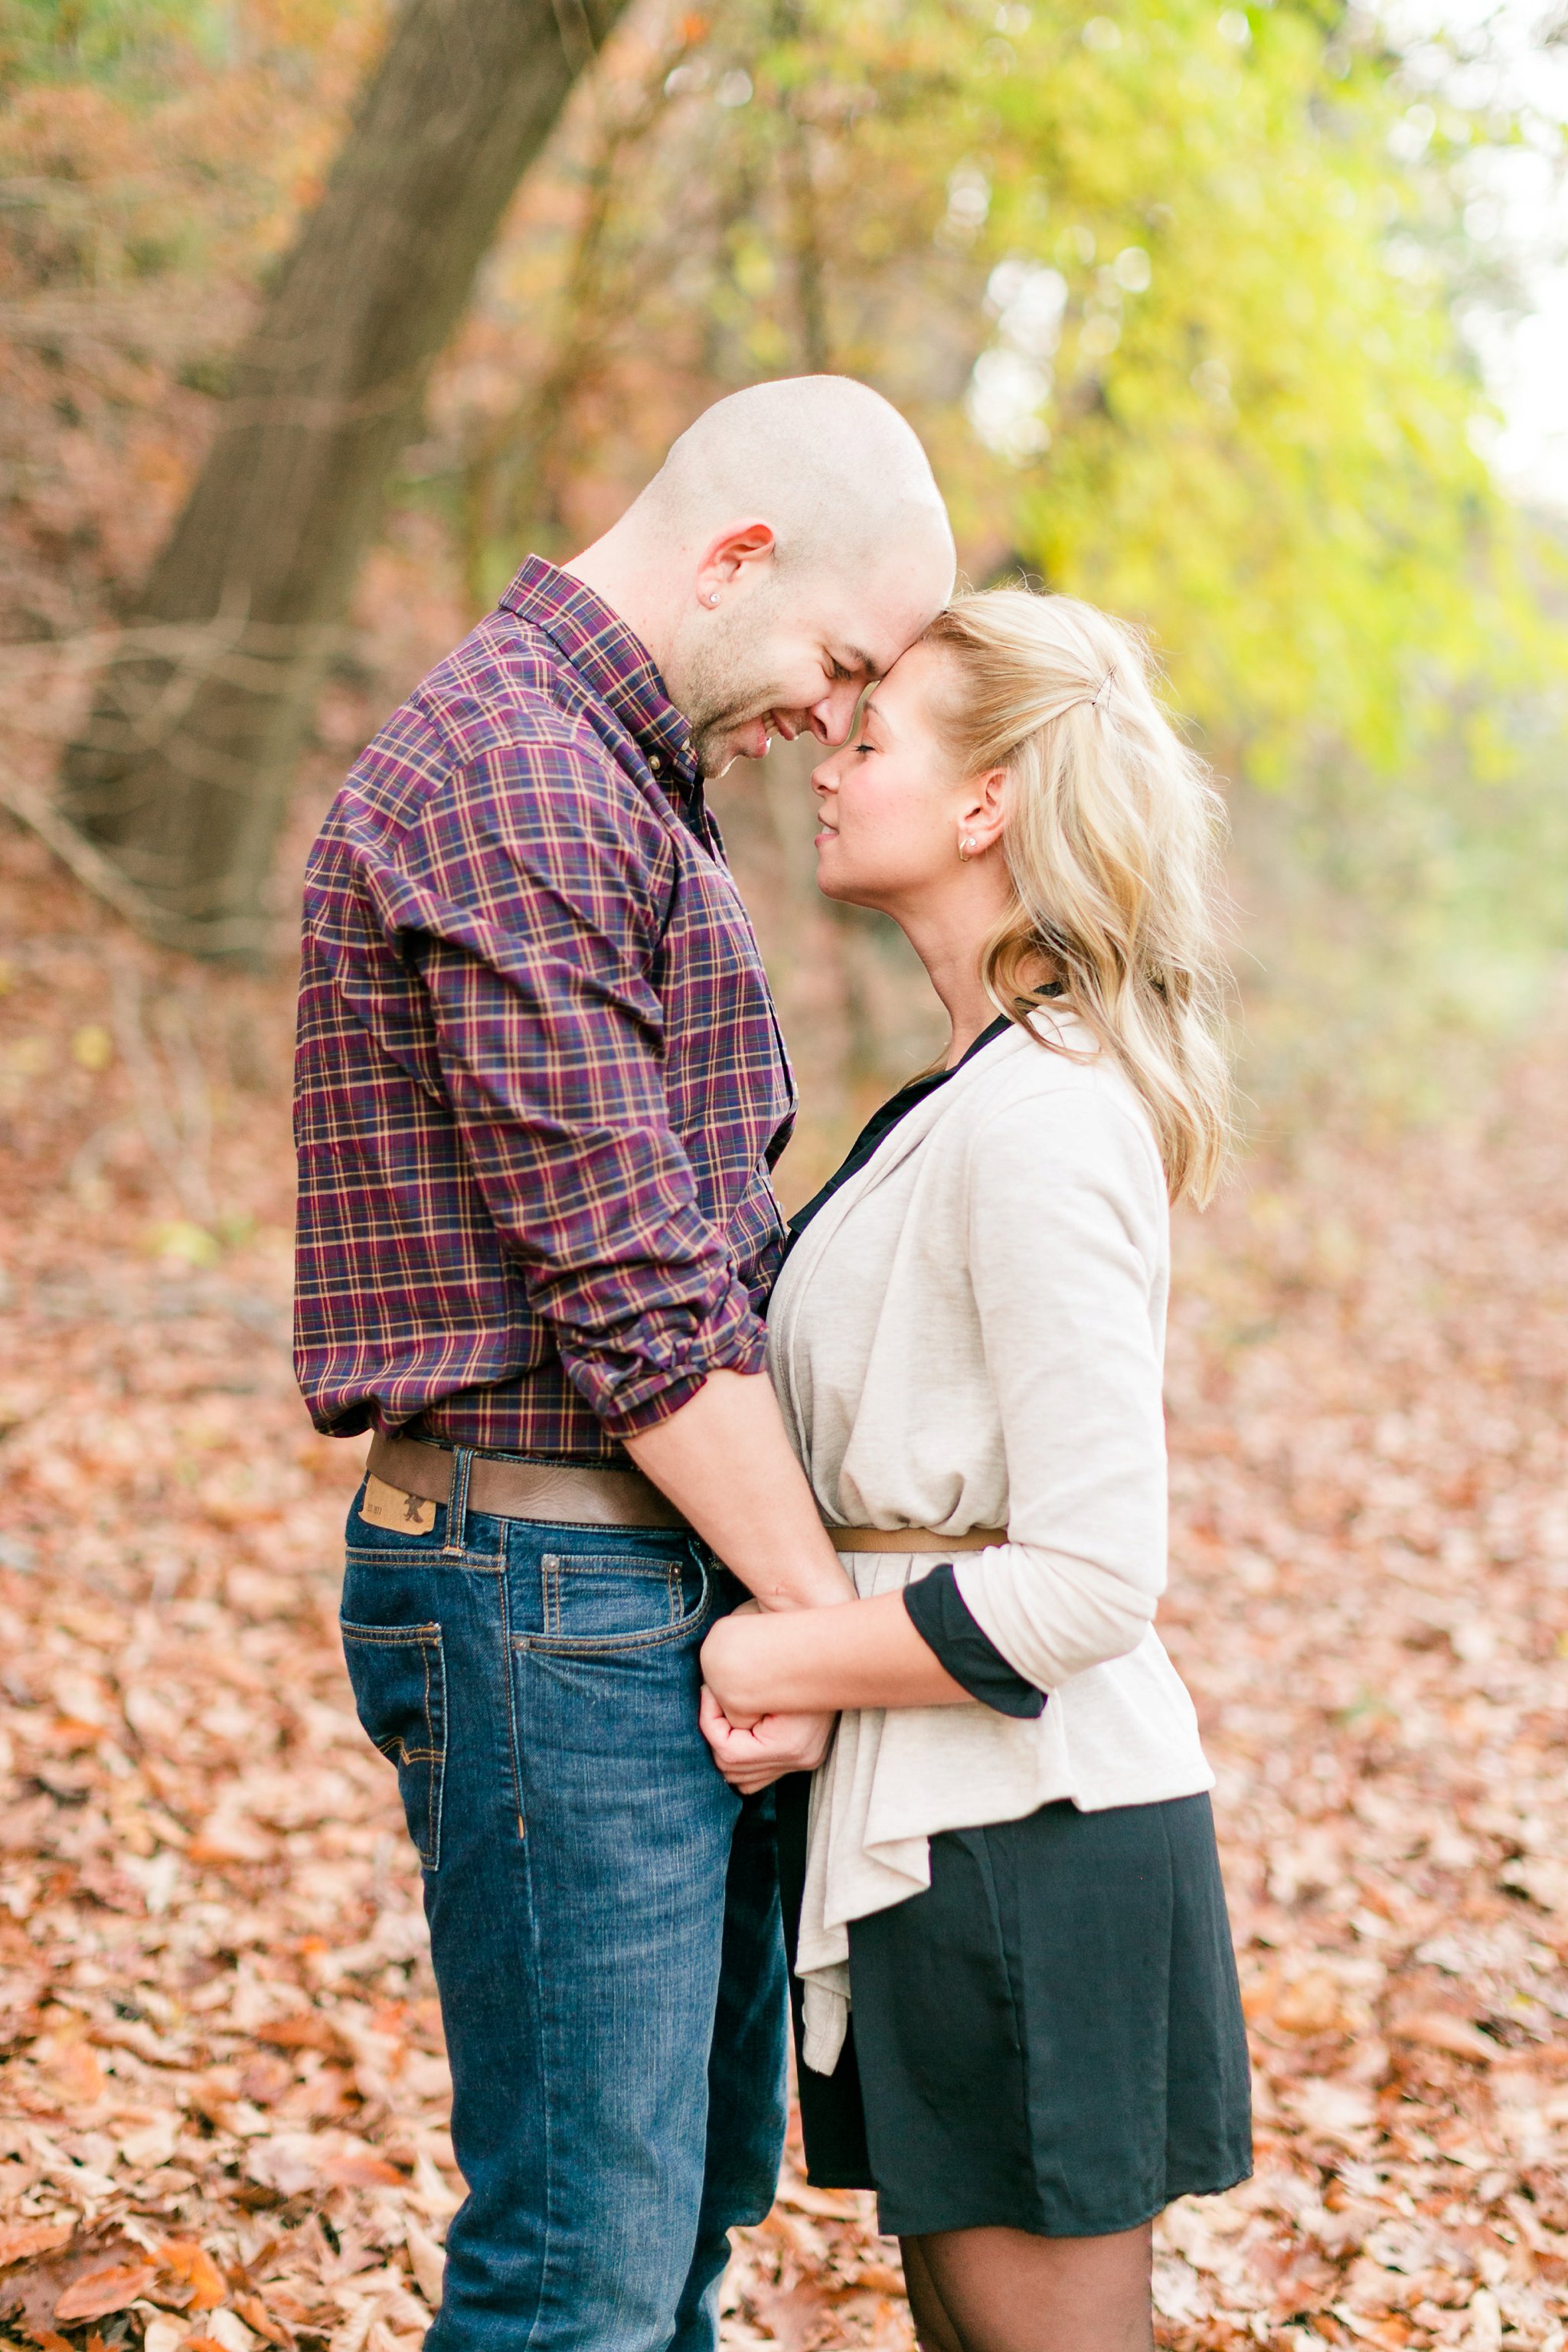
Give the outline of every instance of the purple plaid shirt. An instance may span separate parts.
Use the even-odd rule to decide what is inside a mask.
[[[316,1425],[341,1434],[407,1424],[445,1441],[578,1462],[616,1459],[618,1438],[668,1418],[717,1367],[759,1370],[764,1351],[760,1312],[781,1252],[782,1228],[768,1171],[789,1136],[793,1084],[752,932],[705,805],[686,729],[641,643],[590,589],[531,557],[494,611],[390,719],[351,772],[315,844],[307,875],[295,1118],[300,1166],[295,1365]]]

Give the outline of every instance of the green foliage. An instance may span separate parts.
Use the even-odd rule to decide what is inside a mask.
[[[1564,721],[1550,683],[1566,648],[1540,592],[1562,564],[1496,489],[1474,445],[1492,413],[1453,315],[1482,268],[1464,233],[1456,165],[1508,126],[1416,104],[1368,18],[1289,1],[1220,13],[1210,0],[1113,0],[1098,15],[1068,0],[725,0],[710,21],[625,47],[498,263],[486,301],[484,358],[537,344],[544,394],[484,424],[482,467],[461,448],[461,369],[451,379],[475,602],[490,595],[526,541],[561,552],[647,477],[669,434],[709,398],[761,375],[828,366],[876,382],[917,421],[933,454],[973,579],[1025,572],[1141,621],[1161,648],[1175,700],[1248,811],[1281,803],[1271,828],[1249,823],[1250,848],[1282,869],[1256,876],[1272,972],[1252,986],[1261,1062],[1308,1085],[1315,1045],[1290,1027],[1310,997],[1325,1034],[1387,1028],[1389,1071],[1409,1063],[1416,1035],[1508,1015],[1562,943],[1568,844],[1554,816]]]
[[[997,350],[1008,350],[1010,311],[1049,268],[1064,299],[1046,451],[1021,471],[1013,505],[1016,542],[1049,580],[1150,620],[1172,663],[1181,700],[1255,782],[1285,782],[1334,755],[1387,774],[1447,724],[1457,688],[1518,683],[1542,635],[1516,570],[1516,527],[1470,446],[1469,427],[1486,407],[1454,331],[1432,245],[1447,225],[1447,184],[1394,163],[1387,141],[1402,112],[1386,58],[1351,52],[1298,8],[1214,12],[1195,0],[1168,0],[1081,27],[1040,26],[999,92],[991,239],[1016,257],[1002,275]]]
[[[641,0],[507,226],[399,497],[447,520],[474,606],[489,603],[527,545],[561,556],[601,529],[695,411],[733,386],[782,372],[837,368],[878,383],[914,418],[933,455],[974,580],[1025,571],[1142,622],[1166,661],[1173,697],[1236,792],[1244,891],[1270,969],[1252,982],[1255,1087],[1311,1092],[1339,1035],[1382,1036],[1392,1074],[1419,1058],[1415,1036],[1510,1016],[1563,938],[1562,562],[1498,493],[1475,449],[1490,413],[1454,316],[1485,269],[1464,228],[1456,167],[1510,126],[1411,91],[1366,15],[1315,0],[719,0],[701,16]],[[318,185],[382,16],[379,0],[0,0],[0,73],[13,89],[9,282],[124,291],[158,270],[190,289],[192,331],[170,362],[171,397],[217,395],[244,289],[286,248],[291,204]]]
[[[1537,1013],[1552,968],[1568,947],[1568,795],[1563,790],[1563,728],[1549,732],[1537,709],[1533,740],[1516,740],[1508,773],[1479,784],[1457,736],[1440,745],[1418,766],[1373,790],[1340,776],[1323,778],[1314,793],[1258,794],[1242,786],[1232,793],[1242,991],[1241,1074],[1253,1135],[1289,1150],[1333,1116],[1363,1126],[1428,1115],[1486,1088],[1498,1045]]]
[[[1447,163],[1479,132],[1450,110],[1434,150],[1413,163],[1396,61],[1339,16],[1292,5],[1215,13],[1211,0],[1117,0],[1117,14],[944,0],[730,0],[712,22],[637,60],[644,92],[605,110],[587,172],[598,203],[591,284],[573,286],[568,247],[559,302],[594,312],[594,380],[552,390],[551,430],[591,473],[596,395],[637,370],[694,381],[709,394],[766,373],[831,365],[868,376],[916,414],[933,447],[973,570],[1016,562],[1148,624],[1170,662],[1175,693],[1223,759],[1261,783],[1289,783],[1337,759],[1386,775],[1451,725],[1454,709],[1543,673],[1551,645],[1519,572],[1519,530],[1471,444],[1489,410],[1450,315],[1451,265],[1466,260]],[[503,541],[544,517],[525,511],[538,471],[478,535]],[[524,235],[512,263],[538,316],[540,247]],[[642,108],[633,156],[622,127]]]
[[[155,88],[175,56],[194,50],[204,56],[217,53],[224,37],[224,14],[208,0],[0,0],[0,84],[53,82],[77,79],[114,81],[121,86]]]

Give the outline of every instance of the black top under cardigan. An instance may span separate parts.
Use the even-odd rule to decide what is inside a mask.
[[[1016,1672],[980,1627],[962,1597],[952,1561],[943,1561],[903,1589],[904,1604],[915,1626],[950,1675],[976,1700],[1006,1716],[1037,1718],[1046,1706],[1046,1695]],[[1003,1014],[980,1034],[956,1065],[911,1080],[881,1106],[866,1123],[838,1170],[789,1223],[790,1248],[829,1199],[863,1167],[893,1128],[984,1047],[1013,1025]]]

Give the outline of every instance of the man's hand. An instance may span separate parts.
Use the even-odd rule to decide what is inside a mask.
[[[742,1796],[756,1793],[787,1773],[814,1769],[823,1761],[831,1740],[836,1717],[831,1714],[767,1714],[741,1726],[731,1723],[713,1692],[704,1685],[700,1699],[700,1725],[723,1779]]]

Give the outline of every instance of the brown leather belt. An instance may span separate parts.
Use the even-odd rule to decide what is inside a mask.
[[[926,1528],[888,1529],[828,1526],[827,1533],[837,1553],[884,1553],[908,1555],[976,1551],[1008,1540],[1005,1528],[974,1528],[958,1536],[944,1536]]]
[[[601,1469],[581,1465],[539,1464],[473,1454],[468,1487],[468,1508],[481,1514],[562,1524],[686,1529],[689,1524],[658,1488],[635,1469]],[[443,1446],[378,1433],[372,1440],[366,1472],[404,1494],[440,1505],[449,1501],[454,1475],[454,1454]]]
[[[689,1523],[657,1486],[635,1469],[602,1469],[581,1465],[536,1464],[475,1454],[470,1463],[468,1508],[482,1514],[548,1523],[686,1529]],[[404,1495],[443,1505],[449,1501],[454,1475],[454,1453],[445,1446],[377,1433],[372,1439],[366,1473]],[[839,1553],[934,1554],[975,1551],[1006,1540],[1005,1529],[975,1528],[957,1536],[942,1536],[929,1528],[827,1528],[830,1540]]]

